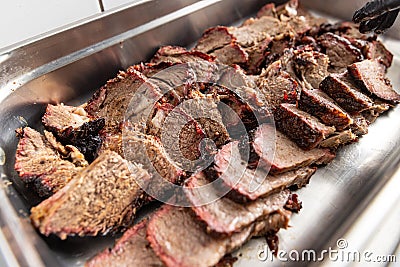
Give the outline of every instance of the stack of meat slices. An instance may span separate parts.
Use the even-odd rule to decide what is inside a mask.
[[[78,107],[49,104],[43,117],[44,135],[28,127],[17,131],[20,138],[17,150],[15,168],[24,182],[31,184],[44,200],[31,209],[31,221],[44,236],[55,235],[63,239],[72,236],[91,236],[126,231],[112,249],[107,249],[87,261],[86,266],[214,266],[226,255],[256,236],[275,237],[280,228],[287,228],[292,213],[300,211],[301,205],[293,191],[306,185],[319,166],[327,164],[334,159],[337,149],[356,140],[368,131],[368,126],[382,114],[400,101],[400,96],[392,87],[385,74],[392,61],[392,55],[379,40],[359,33],[356,25],[346,22],[333,25],[298,8],[298,2],[293,0],[282,6],[266,5],[253,17],[238,27],[218,26],[207,30],[192,50],[171,46],[161,47],[149,62],[131,66],[101,87],[88,102]],[[137,210],[155,198],[184,198],[189,207],[179,207],[165,204],[146,219],[132,227]],[[212,163],[200,171],[179,161],[173,162],[179,154],[189,161],[212,159]],[[210,82],[192,82],[190,74],[198,77],[206,74]],[[183,197],[171,190],[171,183],[183,187]],[[209,152],[202,144],[205,139],[212,140],[214,145]],[[163,140],[163,132],[167,129],[175,133],[167,141]],[[234,111],[234,115],[224,112],[223,105]],[[168,76],[170,67],[179,70]],[[271,115],[276,123],[271,125]]]

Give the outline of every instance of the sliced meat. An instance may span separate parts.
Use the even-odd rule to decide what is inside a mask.
[[[169,156],[176,164],[184,169],[191,169],[199,167],[203,164],[205,157],[209,157],[213,150],[220,147],[230,139],[227,129],[225,127],[222,116],[218,108],[219,100],[211,97],[198,97],[193,99],[188,99],[166,115],[164,120],[161,125],[161,133],[160,135],[163,145]]]
[[[363,55],[360,50],[356,47],[352,45],[350,41],[344,37],[331,33],[325,33],[318,38],[320,45],[324,48],[326,53],[329,57],[330,65],[335,72],[340,72],[346,69],[348,65],[352,64],[359,61],[363,60]]]
[[[350,78],[346,75],[335,75],[331,74],[322,81],[320,85],[320,89],[329,95],[338,105],[351,114],[356,114],[369,109],[373,108],[373,101],[368,97],[356,89],[356,86]]]
[[[137,183],[150,195],[158,199],[163,199],[167,193],[168,194],[172,184],[180,184],[185,172],[176,164],[171,160],[159,139],[153,136],[144,134],[127,128],[123,130],[122,142],[123,148],[123,157],[127,160],[132,163],[140,164],[151,176],[151,182],[149,183],[145,180],[138,180]]]
[[[40,197],[48,197],[62,188],[88,163],[81,160],[77,166],[67,159],[72,157],[79,157],[79,155],[72,156],[73,150],[66,148],[57,142],[51,133],[47,132],[45,137],[35,130],[26,126],[24,129],[19,130],[20,139],[17,148],[14,168],[18,173],[22,181],[29,183],[33,183]]]
[[[293,62],[295,71],[300,80],[304,82],[306,87],[311,89],[314,88],[318,88],[322,80],[329,74],[328,72],[329,58],[325,54],[312,50],[312,47],[306,47],[301,49],[294,51]]]
[[[253,144],[254,149],[260,158],[259,161],[265,165],[270,166],[270,172],[274,174],[281,173],[312,165],[312,164],[319,165],[328,163],[334,159],[335,155],[327,149],[320,149],[316,148],[311,150],[306,151],[297,146],[293,141],[280,132],[275,130],[271,125],[264,124],[259,127],[255,133]],[[271,149],[268,139],[275,135],[275,150]],[[274,153],[272,158],[270,153]]]
[[[146,238],[146,232],[148,221],[149,220],[145,219],[140,222],[125,232],[122,237],[118,239],[113,248],[108,248],[86,262],[84,267],[99,267],[103,266],[105,267],[142,266],[163,267],[164,265],[154,252]]]
[[[80,172],[65,186],[55,194],[50,197],[31,209],[31,219],[32,223],[43,235],[48,236],[52,234],[56,235],[62,239],[66,239],[69,236],[94,236],[130,226],[137,209],[143,204],[145,196],[137,181],[147,181],[151,178],[147,172],[137,165],[129,163],[113,151],[104,152],[85,169]]]
[[[255,170],[253,169],[246,168],[247,163],[242,159],[238,145],[238,142],[231,142],[218,151],[218,153],[215,157],[215,167],[216,174],[212,173],[206,173],[208,174],[207,178],[214,179],[219,179],[223,181],[222,190],[227,186],[231,191],[229,197],[236,201],[245,202],[249,200],[255,200],[261,197],[270,195],[283,189],[295,186],[300,188],[307,184],[311,175],[315,172],[316,168],[307,167],[302,169],[300,165],[294,167],[299,168],[300,169],[279,174],[272,174],[268,173],[268,170],[271,165],[270,161],[266,170],[261,166]],[[324,159],[326,163],[333,158],[333,154],[326,154],[325,158],[320,157],[319,162],[321,165]]]
[[[50,131],[65,145],[72,145],[79,149],[84,154],[86,159],[91,162],[97,157],[97,153],[101,145],[102,140],[99,135],[100,130],[102,130],[105,124],[104,118],[99,118],[95,119],[87,114],[83,107],[76,107],[64,105],[63,104],[55,105],[48,104],[44,115],[42,118],[42,122],[46,129]]]
[[[366,59],[369,59],[377,61],[381,64],[388,68],[392,65],[393,58],[393,54],[385,48],[381,41],[377,40],[373,40],[373,41],[368,42],[362,47],[362,51],[365,56]]]
[[[337,131],[341,131],[349,127],[353,122],[349,115],[336,104],[333,99],[326,94],[322,91],[318,89],[308,89],[304,88],[300,94],[300,98],[298,102],[298,107],[302,110],[318,118],[326,125],[335,127]]]
[[[251,18],[245,21],[242,26],[238,27],[229,27],[229,30],[236,39],[237,43],[244,48],[252,46],[266,38],[272,37],[276,35],[286,31],[287,25],[281,22],[277,19],[272,17],[264,16],[264,17],[253,19],[255,18]]]
[[[262,235],[269,231],[277,231],[281,228],[287,228],[290,215],[290,211],[282,211],[273,214],[263,221],[255,222],[244,229],[241,232],[230,235],[209,234],[206,230],[206,225],[197,219],[195,213],[189,208],[182,208],[164,205],[160,210],[155,213],[149,223],[147,233],[149,242],[155,252],[167,266],[203,266],[205,267],[212,266],[219,262],[222,257],[240,247],[253,236]]]
[[[199,51],[187,51],[184,47],[170,46],[162,46],[156,53],[151,60],[150,63],[154,63],[157,64],[162,62],[177,63],[184,63],[191,62],[199,60],[203,60],[209,62],[213,62],[215,58]]]
[[[298,145],[301,149],[309,150],[314,148],[318,146],[320,142],[335,132],[335,128],[320,123],[318,119],[305,112],[298,109],[295,105],[291,104],[281,104],[275,112],[275,122],[278,130],[282,132]]]
[[[247,64],[249,57],[248,53],[241,47],[237,44],[235,43],[231,43],[227,45],[226,45],[221,48],[217,49],[210,53],[210,55],[216,58],[217,62],[228,65],[239,64],[239,65],[243,64]]]
[[[219,198],[218,192],[212,186],[208,186],[205,193],[204,187],[210,184],[202,171],[191,176],[187,181],[184,189],[187,197],[192,205],[192,208],[198,217],[207,224],[207,229],[220,233],[230,234],[241,231],[244,228],[254,222],[263,220],[270,216],[270,214],[283,210],[290,194],[290,190],[284,190],[266,197],[261,197],[254,201],[243,204],[237,203],[226,197]],[[202,203],[209,203],[204,205]]]
[[[215,50],[223,47],[230,44],[237,39],[230,32],[228,27],[222,26],[218,26],[216,27],[210,28],[205,31],[202,36],[198,41],[194,49],[195,50],[205,53],[209,53],[214,51]]]
[[[257,127],[259,123],[271,120],[271,113],[266,105],[264,100],[259,91],[246,85],[246,81],[240,79],[241,74],[237,73],[232,73],[231,67],[227,72],[222,75],[218,83],[219,85],[213,85],[207,88],[204,94],[219,99],[218,108],[220,112],[223,122],[231,137],[234,138],[244,134],[243,130],[247,130],[249,131]]]
[[[394,102],[396,103],[400,101],[400,95],[394,90],[390,81],[385,74],[385,69],[383,65],[376,61],[370,60],[363,60],[365,61],[355,63],[347,67],[350,74],[355,80],[356,82],[364,91],[384,100]]]
[[[257,80],[257,86],[263,94],[267,103],[269,108],[273,110],[277,108],[281,103],[296,103],[297,98],[301,88],[297,82],[286,72],[282,69],[282,65],[280,61],[276,61],[270,65],[261,74]]]
[[[105,118],[105,125],[104,130],[106,134],[112,134],[120,132],[122,123],[126,115],[130,115],[134,111],[138,112],[148,107],[148,103],[152,101],[156,102],[162,95],[158,88],[153,84],[149,82],[148,78],[133,68],[129,68],[126,72],[120,72],[117,77],[108,81],[107,84],[100,88],[88,102],[87,106],[85,108],[89,115],[98,118]],[[136,103],[136,105],[131,105],[131,103]]]

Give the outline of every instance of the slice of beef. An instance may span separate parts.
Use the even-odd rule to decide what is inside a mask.
[[[215,58],[199,51],[187,51],[184,47],[170,46],[162,46],[156,53],[151,60],[150,63],[155,63],[155,64],[163,62],[176,63],[185,63],[200,60],[204,60],[208,62],[213,62]]]
[[[247,63],[249,59],[249,55],[248,54],[242,47],[235,43],[231,43],[227,45],[226,45],[221,48],[217,49],[210,53],[210,55],[216,58],[217,62],[228,65],[239,64],[239,65],[243,64],[247,64]]]
[[[306,151],[297,146],[293,141],[280,132],[275,130],[271,125],[263,124],[257,130],[254,137],[253,144],[254,149],[260,158],[259,161],[265,165],[270,166],[270,172],[274,174],[281,173],[312,165],[312,164],[319,165],[328,163],[334,159],[335,155],[327,149],[320,149],[316,148],[311,150]],[[275,151],[270,146],[269,138],[275,135]],[[274,152],[273,156],[269,155]]]
[[[230,34],[229,28],[224,26],[219,26],[211,28],[210,28],[205,31],[202,36],[198,41],[194,49],[194,50],[199,51],[205,53],[209,53],[221,48],[232,43],[232,42],[236,40],[236,39],[231,32]]]
[[[62,239],[66,239],[69,236],[94,236],[100,234],[106,234],[111,231],[130,226],[137,209],[143,205],[145,196],[137,181],[149,180],[150,176],[147,172],[137,165],[129,163],[113,151],[103,152],[103,153],[85,169],[80,172],[65,186],[55,194],[50,197],[31,209],[31,220],[33,224],[43,235],[48,236],[52,234],[56,235]]]
[[[207,229],[215,232],[229,234],[239,232],[253,222],[262,220],[268,217],[273,213],[283,209],[287,201],[290,194],[290,190],[284,190],[266,197],[261,197],[254,201],[243,204],[237,203],[226,197],[219,198],[218,192],[212,186],[208,186],[205,193],[204,187],[210,185],[203,171],[193,175],[186,181],[186,185],[184,189],[187,197],[192,205],[192,208],[198,217],[207,224]],[[203,203],[209,203],[204,205]]]
[[[293,141],[301,148],[306,150],[310,150],[318,146],[320,142],[335,132],[335,127],[327,126],[321,123],[320,123],[318,119],[305,112],[298,109],[295,105],[291,104],[281,104],[274,114],[275,116],[275,123],[279,131],[283,133],[287,136]]]
[[[371,109],[373,106],[373,101],[368,97],[364,94],[360,92],[356,88],[356,86],[351,79],[349,79],[348,75],[337,75],[331,74],[322,81],[320,85],[320,89],[326,93],[342,108],[351,114],[357,114],[365,110]]]
[[[86,159],[91,162],[97,157],[97,153],[101,145],[102,140],[99,135],[99,133],[103,128],[105,124],[104,118],[94,118],[88,115],[83,107],[76,107],[64,105],[63,104],[55,105],[48,104],[44,115],[42,118],[42,122],[46,129],[50,131],[65,145],[72,145],[79,149],[84,154]]]
[[[197,219],[195,213],[189,208],[183,208],[165,205],[161,209],[154,214],[149,223],[147,233],[147,237],[155,253],[159,256],[166,266],[203,266],[205,267],[212,266],[219,262],[222,257],[240,247],[253,236],[262,235],[269,231],[277,231],[281,228],[287,228],[290,215],[289,211],[281,211],[273,214],[263,221],[255,222],[244,229],[240,232],[230,235],[209,234],[206,229],[206,225]]]
[[[121,138],[122,150],[122,154],[125,159],[131,163],[140,164],[151,176],[151,180],[148,184],[146,180],[138,180],[137,183],[151,196],[158,199],[164,199],[171,189],[171,184],[180,184],[183,176],[184,178],[185,172],[180,168],[170,159],[163,145],[158,138],[135,131],[130,128],[124,128]]]
[[[149,220],[145,219],[140,222],[125,232],[122,237],[118,239],[113,248],[108,248],[96,255],[85,263],[85,267],[98,267],[102,266],[107,267],[116,266],[114,267],[131,266],[142,266],[163,267],[164,265],[154,252],[146,238],[146,232],[148,221]]]
[[[366,59],[369,59],[377,61],[381,64],[388,68],[392,65],[393,58],[393,54],[388,50],[386,48],[381,41],[377,40],[373,40],[369,42],[365,42],[365,46],[363,44],[362,51]]]
[[[207,160],[205,157],[209,158],[214,149],[219,148],[229,140],[229,134],[224,124],[222,116],[218,108],[219,100],[211,97],[205,97],[203,96],[192,99],[188,99],[172,111],[165,115],[164,121],[160,122],[161,133],[160,136],[162,143],[170,158],[176,165],[186,169],[191,169],[201,167]]]
[[[352,45],[350,41],[344,37],[331,33],[327,33],[322,35],[318,38],[319,44],[325,49],[325,53],[329,56],[330,65],[334,72],[340,72],[346,69],[348,65],[363,60],[363,55],[360,50],[356,47]]]
[[[335,101],[322,91],[318,89],[308,89],[304,88],[300,94],[300,98],[298,102],[298,107],[302,110],[318,118],[326,125],[335,127],[337,131],[341,131],[349,127],[349,125],[353,123],[351,117],[334,102]]]
[[[137,111],[137,113],[143,113],[143,109],[147,108],[149,102],[151,103],[155,102],[162,97],[162,94],[157,87],[153,84],[141,73],[130,67],[126,72],[120,72],[117,77],[108,81],[107,84],[100,88],[88,102],[86,108],[85,108],[89,115],[99,118],[105,118],[105,123],[104,132],[107,134],[112,134],[120,132],[122,123],[128,111],[133,112],[132,110]],[[135,103],[135,105],[131,105],[131,103]]]
[[[347,144],[353,142],[357,140],[357,136],[353,133],[351,129],[340,132],[337,132],[328,138],[322,141],[319,146],[323,148],[337,149],[339,146]]]
[[[268,105],[271,110],[276,109],[282,103],[296,103],[297,98],[301,88],[297,82],[285,71],[284,71],[282,66],[281,61],[276,61],[270,65],[263,71],[259,77],[256,82],[258,87],[263,94]]]
[[[229,27],[229,32],[235,37],[238,44],[244,48],[252,46],[260,42],[266,38],[272,37],[278,34],[285,32],[287,28],[286,24],[281,22],[277,19],[272,17],[265,16],[260,18],[251,18],[247,20],[239,27]]]
[[[214,168],[217,173],[207,172],[207,178],[214,179],[220,179],[223,183],[220,187],[225,190],[226,186],[231,190],[229,197],[239,202],[246,202],[249,200],[255,200],[261,197],[267,196],[275,192],[278,192],[285,188],[294,187],[300,188],[307,184],[311,176],[316,170],[316,168],[309,167],[301,168],[300,165],[293,167],[301,169],[278,174],[272,174],[267,172],[272,163],[268,162],[266,171],[262,166],[256,169],[246,168],[247,162],[243,160],[238,146],[238,142],[231,142],[220,149],[215,157],[215,164]],[[333,154],[327,154],[323,160],[320,156],[319,163],[328,162],[333,156]]]
[[[394,90],[390,81],[385,74],[385,69],[383,65],[376,61],[370,60],[363,60],[365,61],[355,63],[347,67],[350,74],[355,80],[357,84],[366,92],[384,100],[396,103],[400,101],[400,95]]]
[[[256,87],[254,82],[245,75],[241,69],[231,68],[227,68],[222,72],[217,84],[206,87],[204,94],[208,97],[213,96],[211,97],[219,99],[218,108],[221,114],[223,122],[232,138],[236,137],[241,134],[243,134],[243,126],[249,131],[257,127],[259,123],[271,120],[271,113],[266,104],[264,98]]]
[[[305,47],[294,51],[293,60],[295,72],[302,82],[303,81],[305,83],[305,87],[312,89],[313,88],[318,88],[322,80],[329,74],[328,72],[329,58],[324,54],[313,50],[313,48],[309,46]]]
[[[195,51],[199,51],[216,57],[219,62],[229,65],[238,64],[245,67],[248,73],[258,73],[260,66],[264,60],[264,54],[268,47],[272,39],[268,33],[254,32],[253,27],[260,27],[256,21],[248,24],[250,25],[239,27],[228,27],[220,26],[213,28],[207,30],[199,41],[194,49]],[[278,23],[278,21],[274,19],[268,23]]]
[[[55,141],[54,136],[49,132],[46,133],[47,138],[32,128],[26,127],[23,129],[19,130],[20,139],[17,148],[14,168],[18,173],[22,181],[29,183],[33,183],[40,197],[48,197],[62,188],[79,172],[86,163],[85,162],[81,162],[76,166],[66,158],[70,157],[68,149]]]
[[[170,159],[168,158],[165,150],[159,138],[151,135],[146,134],[131,127],[124,127],[121,133],[106,136],[104,140],[103,145],[100,151],[100,154],[109,150],[113,151],[129,161],[139,164],[152,175],[158,176],[157,181],[164,180],[174,183],[179,183],[184,173],[181,169],[170,163]],[[164,190],[163,189],[164,184],[156,183],[150,183],[151,186],[157,186],[153,189],[155,194],[162,194]],[[144,187],[146,185],[142,184],[140,185]]]

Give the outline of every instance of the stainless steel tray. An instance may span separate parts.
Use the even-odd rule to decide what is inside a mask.
[[[37,234],[28,220],[29,208],[38,202],[19,180],[13,168],[15,150],[17,142],[14,132],[16,128],[27,125],[40,128],[40,118],[47,103],[59,103],[78,104],[86,101],[91,94],[108,79],[114,77],[117,71],[137,62],[148,60],[160,45],[171,44],[190,46],[209,26],[233,24],[251,15],[267,1],[255,0],[206,0],[202,1],[186,0],[156,0],[139,2],[92,18],[0,51],[0,158],[0,169],[2,185],[0,189],[0,247],[9,266],[81,266],[86,259],[101,249],[112,244],[113,238],[107,237],[85,238],[72,238],[62,242],[54,238],[44,238]],[[340,265],[356,264],[358,260],[329,259],[329,255],[318,257],[323,250],[337,250],[341,252],[373,252],[371,256],[394,255],[400,239],[400,192],[400,172],[398,167],[400,163],[400,108],[397,107],[381,117],[370,127],[370,132],[356,143],[341,149],[337,158],[329,166],[319,169],[308,186],[298,192],[304,207],[299,214],[292,218],[290,229],[280,232],[281,259],[275,258],[262,261],[265,239],[254,239],[235,254],[239,259],[234,266],[267,266],[289,264],[298,265],[302,262],[290,262],[289,253],[309,254],[315,251],[317,258],[311,264]],[[316,12],[324,12],[332,17],[349,19],[356,8],[362,5],[363,1],[314,1],[308,0],[303,3]],[[398,22],[384,41],[395,56],[389,75],[395,87],[400,88],[400,32]],[[399,250],[397,249],[397,262],[400,262]],[[369,259],[360,257],[361,264]]]

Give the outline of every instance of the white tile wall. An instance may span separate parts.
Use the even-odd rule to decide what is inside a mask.
[[[55,29],[102,12],[100,2],[102,2],[105,11],[130,3],[138,1],[136,0],[0,0],[0,49],[19,42]]]
[[[100,12],[100,6],[98,0],[1,0],[0,17],[0,49],[7,46],[29,38],[90,16]]]

